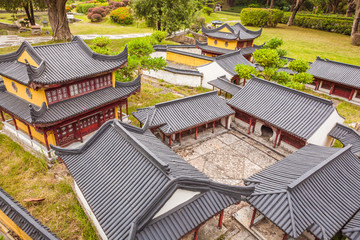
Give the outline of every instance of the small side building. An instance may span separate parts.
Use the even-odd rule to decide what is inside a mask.
[[[60,239],[45,226],[41,224],[39,220],[35,218],[22,206],[0,187],[0,237],[2,231],[5,236],[11,237],[15,237],[16,239],[29,240],[58,240]],[[11,235],[7,235],[11,233]]]
[[[225,74],[224,76],[221,76],[216,79],[209,82],[208,83],[208,84],[213,86],[213,90],[215,90],[215,88],[219,89],[219,94],[222,95],[222,93],[225,93],[225,99],[229,97],[227,96],[230,95],[229,98],[230,98],[236,94],[241,88],[240,86],[230,82],[230,80],[226,78]]]
[[[116,120],[106,122],[82,147],[75,149],[68,149],[53,147],[60,158],[69,170],[75,182],[75,191],[84,209],[97,229],[100,239],[137,240],[176,240],[189,233],[194,232],[194,239],[197,239],[199,227],[209,219],[219,214],[219,227],[222,227],[223,210],[231,205],[246,199],[253,191],[255,187],[248,187],[232,186],[213,182],[206,176],[181,158],[152,134],[147,128],[148,123],[142,129]]]
[[[164,143],[165,141],[171,146],[176,139],[181,144],[181,138],[190,134],[195,134],[195,140],[198,136],[198,132],[212,127],[212,132],[214,133],[216,125],[220,124],[227,128],[230,128],[231,117],[235,112],[226,104],[225,100],[217,96],[217,91],[213,91],[179,99],[161,103],[145,108],[137,109],[137,111],[132,113],[135,118],[143,125],[148,121],[149,128],[153,131],[157,130],[161,133]]]
[[[349,145],[352,145],[351,151],[352,150],[354,154],[360,157],[360,133],[358,132],[354,129],[347,126],[346,125],[337,123],[335,127],[330,131],[329,136],[333,137],[335,139],[339,140],[345,147]]]
[[[315,77],[312,86],[315,90],[319,90],[324,92],[328,94],[347,99],[347,100],[355,103],[360,104],[360,66],[353,65],[324,59],[317,57],[316,61],[312,63],[309,72],[311,74]]]
[[[338,123],[343,123],[344,119],[337,113],[336,109],[331,101],[324,99],[265,80],[255,77],[254,77],[227,102],[235,111],[235,121],[243,127],[247,129],[249,134],[254,132],[258,135],[268,137],[275,147],[280,145],[287,149],[292,151],[302,147],[309,143],[325,146],[330,146],[333,140],[328,135],[331,129]]]
[[[202,26],[202,31],[203,35],[207,36],[207,44],[201,44],[197,42],[196,45],[198,48],[202,50],[202,54],[204,55],[213,57],[228,53],[228,51],[235,51],[239,50],[243,48],[252,47],[254,39],[259,38],[262,32],[262,28],[257,31],[252,31],[245,28],[242,24],[238,23],[231,26],[226,23],[221,26],[217,28],[213,29],[208,29]]]
[[[284,240],[289,237],[297,239],[304,232],[310,232],[316,239],[329,240],[333,238],[353,217],[360,209],[359,198],[360,200],[360,159],[353,154],[350,146],[343,148],[334,148],[318,146],[310,144],[273,165],[243,181],[249,186],[255,186],[255,191],[250,197],[248,201],[255,209],[253,219],[255,219],[256,210],[284,231]],[[255,222],[252,219],[250,226]]]

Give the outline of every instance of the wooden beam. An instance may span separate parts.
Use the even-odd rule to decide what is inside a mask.
[[[212,133],[216,132],[215,131],[215,120],[213,123],[212,129]]]
[[[198,127],[196,127],[195,132],[195,140],[197,140],[198,131]]]
[[[220,213],[219,218],[218,228],[220,228],[221,230],[222,226],[224,213],[224,211],[223,209]]]
[[[257,211],[256,208],[254,208],[251,220],[249,227],[250,228],[253,226],[256,214]]]
[[[46,146],[47,150],[50,151],[49,142],[48,144],[47,132],[45,128],[43,131],[44,139]]]
[[[13,122],[16,130],[18,130],[18,128],[16,120],[14,117],[15,116],[12,116]]]
[[[180,145],[181,143],[181,132],[179,132],[179,139],[178,137],[179,140]]]
[[[128,99],[126,99],[126,115],[130,115],[128,113]]]
[[[5,118],[2,110],[1,112],[0,110],[2,122],[5,122]]]
[[[33,140],[33,138],[30,127],[27,123],[27,125],[28,133],[31,140]]]
[[[169,146],[171,147],[172,144],[171,139],[172,135],[169,135]]]
[[[252,129],[252,133],[254,133],[255,130],[256,120],[255,118],[253,124],[254,125]]]

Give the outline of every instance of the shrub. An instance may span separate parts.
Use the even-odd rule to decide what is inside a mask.
[[[94,13],[96,14],[92,14],[90,17],[90,20],[93,22],[98,22],[102,21],[102,16],[100,14]],[[88,17],[89,19],[89,16]]]
[[[159,43],[160,43],[166,38],[167,34],[167,32],[165,31],[155,31],[155,32],[151,34],[151,38],[152,37]]]
[[[107,13],[106,7],[102,6],[101,7],[91,8],[88,9],[87,15],[88,19],[89,19],[93,22],[98,22],[102,21],[103,17],[104,17],[108,14]]]
[[[87,14],[87,13],[89,9],[89,8],[93,8],[97,6],[96,5],[95,3],[84,3],[82,4],[78,4],[76,8],[76,12],[80,13]]]
[[[250,26],[255,26],[260,27],[264,26],[271,27],[276,27],[276,26],[282,19],[284,14],[283,11],[276,9],[253,8],[243,8],[241,12],[240,17],[242,24]]]
[[[209,7],[203,7],[202,11],[209,16],[211,15],[212,12],[213,14],[213,9]]]
[[[294,71],[299,72],[297,73],[307,72],[308,69],[310,69],[310,64],[306,61],[302,59],[297,59],[292,61],[288,64],[288,66],[289,68]]]
[[[346,35],[350,35],[352,26],[353,20],[343,17],[326,16],[311,14],[297,14],[293,22],[293,25],[308,28],[338,33]],[[290,14],[286,14],[281,18],[281,23],[285,24],[289,21]]]
[[[125,7],[126,5],[125,3],[121,2],[120,2],[113,1],[109,2],[109,7],[114,10],[115,9],[121,7]]]
[[[205,18],[203,17],[198,17],[190,27],[190,31],[191,30],[195,32],[199,32],[201,29],[201,27],[205,25]]]
[[[260,8],[260,5],[258,4],[252,4],[248,5],[248,8]]]
[[[71,6],[67,5],[66,7],[65,5],[65,10],[66,12],[70,12],[72,10]]]
[[[109,43],[110,45],[110,39],[108,37],[100,36],[92,40],[92,44],[98,47],[103,48],[107,46]]]
[[[128,8],[126,7],[120,7],[110,12],[110,17],[112,21],[118,23],[122,25],[129,25],[133,23],[134,19],[132,15],[130,13]]]

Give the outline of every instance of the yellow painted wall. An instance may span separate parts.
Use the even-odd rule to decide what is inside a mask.
[[[207,60],[199,58],[189,56],[171,52],[167,52],[167,60],[182,64],[193,66],[198,66],[206,64],[212,62],[209,60]]]
[[[237,41],[235,40],[231,41],[227,41],[229,46],[225,47],[225,43],[226,41],[221,39],[217,39],[208,37],[208,38],[207,42],[209,46],[212,46],[226,49],[235,50],[237,46]],[[217,40],[217,44],[215,46],[215,40]]]
[[[18,235],[21,239],[26,240],[31,240],[33,239],[29,236],[13,222],[5,213],[0,210],[0,220],[6,227],[10,229]]]
[[[116,71],[112,72],[112,82],[114,88],[115,86],[115,72]]]
[[[28,51],[24,51],[18,59],[19,62],[26,63],[25,59],[27,60],[29,64],[33,66],[38,67],[38,65],[33,59],[27,52]]]
[[[37,131],[31,126],[30,127],[30,128],[33,138],[37,140],[45,145],[45,142],[43,134],[42,134]],[[56,144],[55,137],[52,131],[52,130],[47,132],[48,139],[48,143],[56,146]],[[28,129],[26,125],[25,124],[18,120],[16,120],[16,121],[18,128],[22,130],[23,132],[28,133]]]
[[[32,95],[31,99],[27,96],[26,91],[27,86],[21,84],[15,81],[9,79],[3,76],[3,80],[7,91],[27,101],[40,107],[44,101],[46,104],[47,102],[45,94],[45,90],[43,88],[36,90],[29,88],[30,91]],[[15,92],[12,86],[12,82],[14,82],[17,87],[17,92]]]

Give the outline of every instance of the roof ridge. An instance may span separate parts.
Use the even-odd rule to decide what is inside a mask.
[[[335,128],[336,126],[350,131],[353,132],[360,137],[360,133],[353,128],[350,127],[343,124],[337,123],[336,124]]]
[[[220,60],[228,57],[234,55],[238,54],[242,56],[243,56],[241,53],[241,48],[240,50],[236,50],[236,51],[220,55],[215,57],[215,60]]]
[[[287,190],[290,191],[291,191],[297,187],[299,185],[305,181],[315,173],[330,163],[339,156],[347,152],[351,152],[350,150],[352,146],[353,145],[349,145],[345,147],[334,153],[326,159],[310,169],[294,181],[287,186]]]
[[[164,102],[153,105],[156,107],[154,108],[159,107],[160,107],[171,104],[176,102],[183,101],[187,101],[187,100],[201,97],[205,95],[214,95],[216,94],[217,96],[217,91],[209,91],[211,92],[207,92],[199,94],[194,95],[181,98],[177,99]]]
[[[270,84],[271,84],[276,87],[281,88],[287,91],[297,93],[295,94],[303,95],[303,96],[311,98],[315,100],[323,103],[329,105],[333,105],[333,103],[329,100],[312,95],[304,92],[287,87],[274,82],[262,79],[255,76],[251,74],[254,77],[250,80],[255,80],[263,83]],[[246,84],[245,87],[243,88],[246,88]]]
[[[319,60],[325,62],[330,62],[344,65],[352,67],[359,68],[360,70],[360,66],[352,64],[345,63],[337,61],[331,60],[326,58],[322,59],[321,57],[317,56],[316,60]]]

